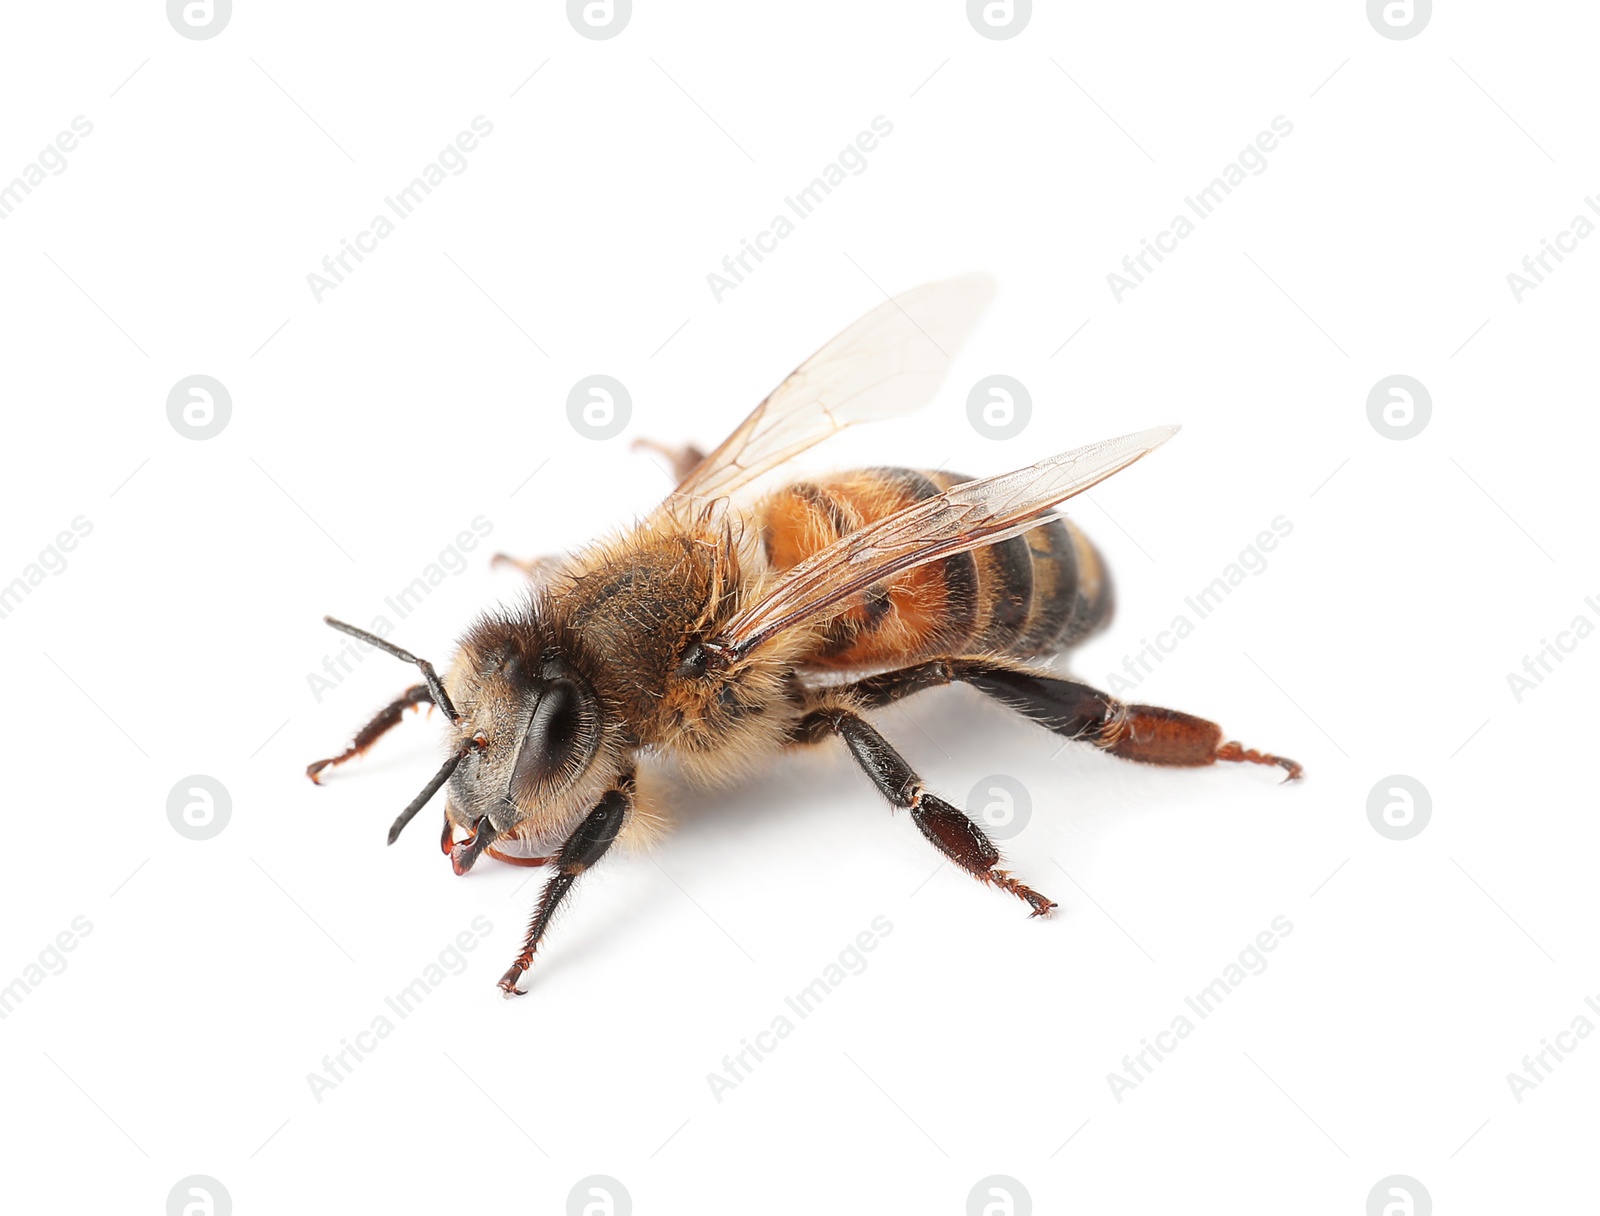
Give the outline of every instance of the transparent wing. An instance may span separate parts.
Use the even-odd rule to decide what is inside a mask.
[[[739,655],[802,621],[843,610],[875,584],[915,567],[1015,536],[1048,520],[1048,508],[1097,484],[1167,441],[1179,428],[1170,425],[1095,443],[1010,473],[967,482],[868,525],[826,547],[782,575],[764,597],[731,619],[716,646]]]
[[[804,362],[680,483],[669,500],[703,501],[725,496],[801,452],[854,423],[905,415],[923,406],[937,390],[948,368],[995,289],[991,278],[976,274],[918,287],[885,302],[856,321]]]

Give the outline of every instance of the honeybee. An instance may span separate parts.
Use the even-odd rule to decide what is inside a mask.
[[[674,451],[676,489],[638,526],[564,557],[519,563],[531,576],[529,598],[517,611],[490,611],[466,630],[442,678],[429,663],[381,638],[329,617],[328,624],[418,667],[422,677],[365,726],[342,754],[307,767],[311,778],[366,751],[413,706],[434,704],[447,720],[449,757],[389,830],[390,843],[433,796],[447,788],[441,848],[462,875],[483,856],[550,869],[520,952],[498,986],[515,996],[553,915],[576,881],[619,841],[648,842],[665,828],[665,811],[637,780],[641,760],[670,756],[696,782],[730,781],[780,751],[839,739],[892,808],[905,810],[925,838],[956,865],[1046,915],[1056,904],[1000,867],[1001,854],[974,820],[931,790],[865,715],[925,689],[962,681],[1049,730],[1131,760],[1188,767],[1232,760],[1284,767],[1289,781],[1302,773],[1298,763],[1227,741],[1215,723],[1172,709],[1125,703],[1043,665],[1107,624],[1113,608],[1112,582],[1098,550],[1054,507],[1149,454],[1178,430],[1165,426],[1088,445],[1010,473],[973,480],[952,473],[876,467],[788,483],[750,502],[745,492],[763,475],[849,425],[909,413],[930,399],[994,289],[986,276],[968,276],[906,292],[867,313],[802,364],[712,452]]]

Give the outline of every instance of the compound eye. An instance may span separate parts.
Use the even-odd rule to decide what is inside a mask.
[[[528,799],[563,787],[582,773],[599,744],[599,726],[595,703],[587,690],[571,680],[557,679],[547,684],[538,696],[514,768],[512,780],[513,793]]]

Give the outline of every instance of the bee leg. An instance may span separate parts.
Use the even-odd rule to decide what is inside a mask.
[[[547,881],[529,926],[522,951],[498,984],[507,997],[525,994],[517,983],[531,965],[536,950],[557,908],[579,876],[600,860],[616,839],[632,803],[632,784],[630,778],[623,786],[608,791],[564,843],[554,859],[556,873]]]
[[[1217,761],[1246,762],[1282,767],[1288,781],[1302,776],[1302,766],[1290,759],[1246,748],[1238,742],[1224,742],[1222,727],[1203,718],[1157,706],[1124,703],[1086,684],[984,659],[953,658],[937,660],[863,680],[851,688],[870,706],[883,706],[923,689],[957,681],[967,683],[1059,735],[1091,742],[1115,755],[1146,763],[1173,766],[1205,766]]]
[[[306,770],[307,776],[315,783],[321,784],[320,774],[324,769],[341,764],[369,749],[376,741],[401,721],[405,710],[412,705],[433,704],[432,697],[426,684],[418,684],[409,688],[380,712],[357,733],[351,745],[340,755],[311,763]]]
[[[705,458],[705,454],[692,443],[675,447],[639,437],[632,444],[632,450],[645,450],[656,454],[664,458],[669,462],[671,473],[675,483],[683,481]]]
[[[1220,725],[1184,712],[1151,705],[1122,703],[1108,694],[1078,682],[980,661],[958,660],[953,665],[955,676],[1065,737],[1084,739],[1119,757],[1157,765],[1193,767],[1209,765],[1217,761],[1246,762],[1279,766],[1286,771],[1285,781],[1301,777],[1303,769],[1295,760],[1244,748],[1239,742],[1226,742]]]
[[[995,867],[1001,860],[998,849],[966,814],[928,791],[919,776],[867,720],[847,710],[830,708],[815,711],[802,720],[795,735],[800,742],[817,742],[831,734],[840,735],[856,761],[893,808],[909,809],[913,821],[927,840],[958,865],[983,882],[999,887],[1029,904],[1033,916],[1046,915],[1057,904]]]

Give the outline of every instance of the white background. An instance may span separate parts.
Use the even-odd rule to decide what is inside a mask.
[[[182,39],[151,4],[12,5],[0,43],[0,180],[10,179],[80,113],[95,129],[0,225],[7,465],[0,584],[20,575],[77,515],[93,532],[2,621],[11,855],[0,918],[0,985],[18,978],[79,915],[94,927],[0,1024],[8,1210],[160,1212],[183,1175],[220,1179],[239,1213],[451,1209],[559,1212],[583,1175],[620,1179],[638,1212],[962,1211],[978,1178],[1012,1176],[1040,1211],[1360,1212],[1386,1174],[1419,1179],[1439,1213],[1575,1209],[1593,1181],[1595,1038],[1516,1101],[1506,1078],[1600,994],[1592,959],[1595,799],[1578,766],[1590,752],[1596,641],[1586,640],[1519,703],[1506,676],[1592,606],[1593,297],[1600,242],[1584,242],[1518,303],[1505,276],[1566,228],[1596,185],[1592,6],[1445,4],[1413,40],[1380,38],[1359,4],[1042,5],[1015,39],[980,38],[957,3],[639,4],[618,38],[580,38],[558,4],[241,4],[215,39]],[[434,808],[392,849],[383,832],[438,763],[439,724],[416,717],[320,790],[302,776],[414,674],[376,655],[318,698],[307,679],[339,645],[320,614],[370,619],[481,514],[494,532],[394,635],[440,661],[473,613],[520,590],[487,554],[552,552],[632,519],[669,485],[632,437],[713,442],[817,344],[891,292],[973,268],[993,272],[1002,292],[936,402],[914,421],[861,429],[815,453],[818,466],[887,461],[992,473],[1147,424],[1183,422],[1178,439],[1073,507],[1116,571],[1119,617],[1072,665],[1100,685],[1281,514],[1291,536],[1138,687],[1137,697],[1214,717],[1235,737],[1304,762],[1298,787],[1251,766],[1158,771],[1069,747],[960,689],[914,699],[880,725],[952,801],[995,772],[1032,791],[1033,820],[1007,848],[1015,872],[1061,902],[1047,923],[946,866],[830,744],[712,797],[682,792],[679,831],[653,855],[614,855],[582,883],[517,1002],[495,990],[534,900],[528,872],[487,863],[461,881],[436,851]],[[755,273],[718,303],[705,278],[880,114],[894,133]],[[1105,277],[1281,114],[1294,134],[1120,304]],[[494,134],[342,284],[316,301],[306,279],[479,114]],[[706,1080],[881,914],[894,926],[856,974],[720,1102]],[[1280,914],[1294,931],[1212,1016],[1119,1102],[1107,1079]],[[415,1013],[319,1102],[306,1079],[482,915],[493,930]],[[966,423],[966,389],[996,371],[1028,385],[1035,415],[1017,439],[984,440]],[[629,387],[633,421],[617,440],[587,441],[565,419],[567,389],[596,372]],[[216,376],[233,398],[227,429],[198,443],[168,424],[166,393],[186,375]],[[1367,421],[1367,392],[1396,372],[1426,384],[1434,413],[1416,439],[1386,439]],[[1367,821],[1368,792],[1393,773],[1427,787],[1433,818],[1414,840],[1392,842]],[[197,843],[167,823],[168,791],[198,772],[231,792],[228,827]]]

